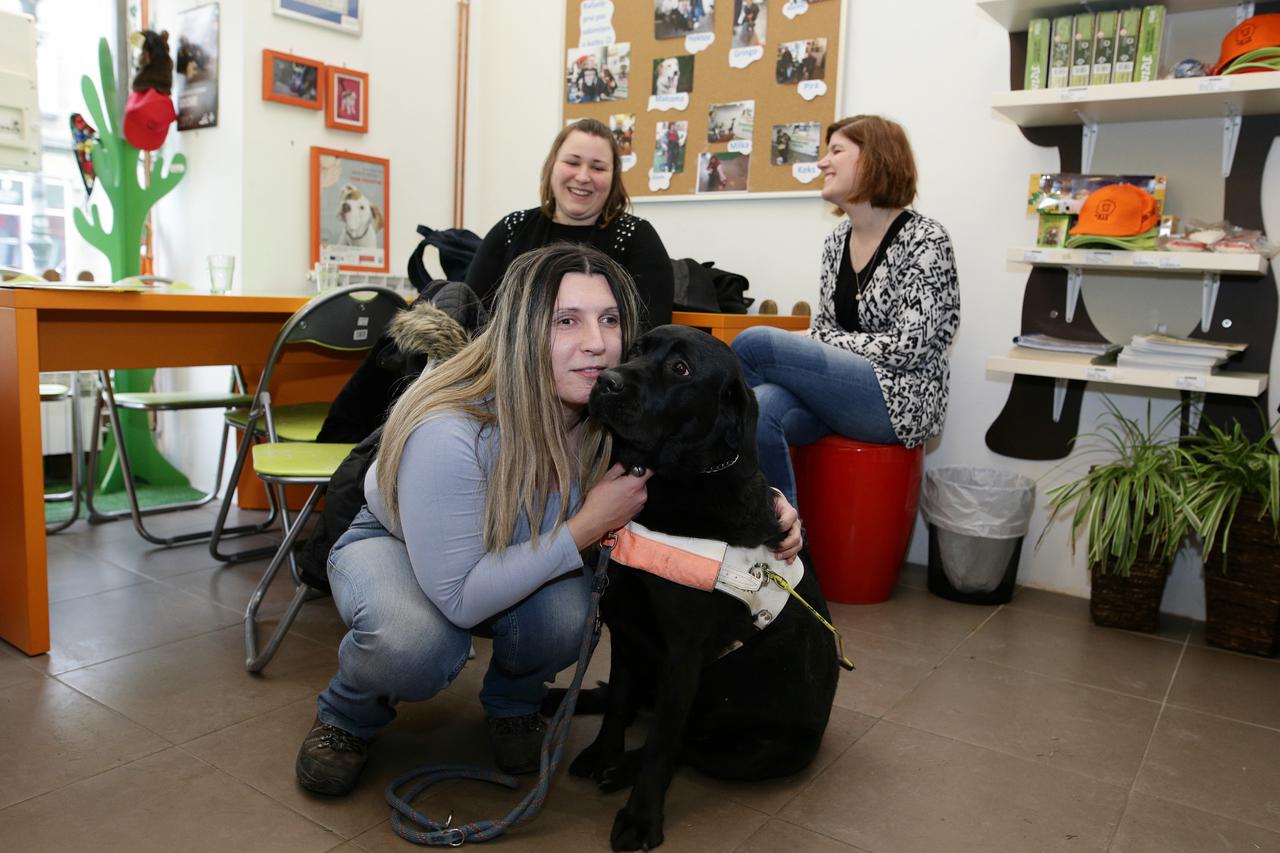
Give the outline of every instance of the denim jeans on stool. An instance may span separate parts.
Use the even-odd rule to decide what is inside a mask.
[[[795,479],[788,446],[810,444],[833,432],[851,439],[876,443],[898,443],[874,369],[866,358],[793,332],[765,326],[748,327],[733,339],[731,346],[740,359],[748,385],[753,388],[760,408],[757,432],[761,469],[770,484],[780,489],[792,505],[798,507]]]
[[[451,624],[429,600],[417,582],[404,543],[387,532],[372,514],[363,509],[331,550],[328,568],[334,601],[349,630],[339,647],[339,671],[318,698],[318,719],[360,737],[371,737],[394,718],[397,702],[426,700],[449,685],[467,663],[472,633],[493,638],[493,656],[479,697],[487,715],[498,719],[536,712],[544,695],[544,684],[576,661],[590,598],[591,576],[581,569],[545,584],[521,602],[469,630]]]

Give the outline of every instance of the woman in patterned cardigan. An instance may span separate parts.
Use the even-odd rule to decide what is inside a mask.
[[[796,505],[796,489],[788,446],[809,444],[832,432],[859,440],[915,446],[940,433],[946,409],[949,379],[948,350],[959,323],[959,292],[950,237],[939,223],[907,208],[916,196],[916,165],[904,129],[896,123],[877,116],[856,116],[833,123],[827,130],[828,153],[818,164],[824,177],[822,196],[846,215],[827,238],[823,249],[819,309],[810,327],[802,336],[767,327],[748,328],[732,342],[760,404],[758,427],[761,467],[768,479]]]

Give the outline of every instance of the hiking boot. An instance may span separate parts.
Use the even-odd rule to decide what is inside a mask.
[[[368,740],[351,734],[337,727],[324,723],[317,717],[304,740],[297,757],[295,771],[300,784],[309,791],[330,796],[343,796],[352,790],[367,760]]]
[[[547,725],[537,713],[522,716],[486,719],[491,744],[498,767],[504,772],[514,775],[532,773],[539,770],[542,745]]]

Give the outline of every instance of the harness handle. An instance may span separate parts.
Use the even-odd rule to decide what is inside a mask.
[[[783,576],[765,564],[759,563],[755,566],[761,569],[769,580],[775,583],[803,605],[816,619],[834,635],[837,646],[837,659],[841,667],[848,671],[853,671],[855,667],[852,661],[845,655],[842,635],[833,625],[813,608],[791,585]]]

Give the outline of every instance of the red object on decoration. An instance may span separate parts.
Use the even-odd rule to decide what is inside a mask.
[[[169,126],[177,116],[171,97],[154,89],[149,89],[143,92],[130,92],[126,105],[123,126],[125,137],[129,144],[140,150],[147,151],[157,150],[163,145],[169,130]]]
[[[924,446],[908,449],[900,445],[873,444],[830,435],[810,445],[791,448],[797,482],[799,507],[823,595],[828,601],[849,604],[871,604],[889,599],[904,559],[916,517],[923,468]]]

